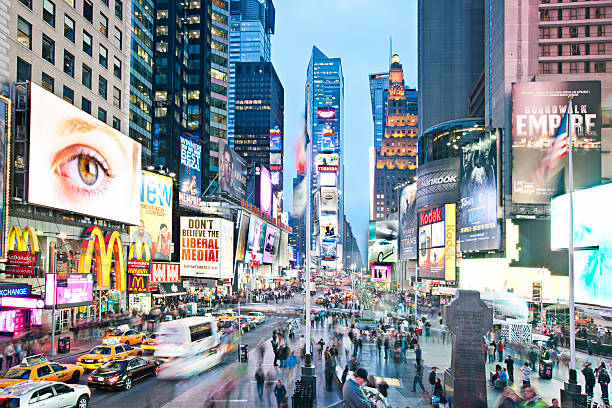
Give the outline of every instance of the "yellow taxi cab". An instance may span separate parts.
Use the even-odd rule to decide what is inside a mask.
[[[0,388],[4,388],[30,380],[42,380],[78,383],[80,377],[84,372],[83,368],[73,364],[63,364],[48,361],[46,357],[42,354],[24,358],[20,364],[7,370],[0,379]]]
[[[103,339],[103,341],[115,338],[119,340],[117,342],[132,345],[142,343],[146,338],[146,334],[137,331],[126,327],[119,327],[106,335]]]
[[[151,351],[155,351],[156,347],[160,342],[160,340],[156,337],[158,337],[157,333],[152,333],[147,339],[143,341],[140,347],[142,350]]]
[[[122,344],[110,344],[108,341],[104,344],[97,346],[88,353],[79,357],[77,360],[76,364],[86,369],[92,370],[97,368],[108,361],[136,356],[140,356],[144,353],[141,349],[132,347],[130,345]]]
[[[225,311],[220,317],[219,315],[219,320],[232,320],[232,321],[238,318],[238,314],[236,312],[230,311]]]
[[[325,300],[323,299],[325,298],[316,298],[315,300],[315,304],[323,304]]]

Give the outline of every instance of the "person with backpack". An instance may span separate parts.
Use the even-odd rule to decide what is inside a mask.
[[[588,400],[592,400],[594,387],[596,383],[596,379],[593,371],[591,367],[591,363],[587,361],[584,366],[581,372],[582,372],[585,379],[585,391]]]
[[[607,405],[609,404],[608,387],[609,382],[610,384],[610,378],[607,372],[606,367],[604,362],[601,363],[597,370],[597,380],[600,386],[602,394],[602,401]]]

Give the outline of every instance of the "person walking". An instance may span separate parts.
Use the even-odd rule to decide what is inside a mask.
[[[538,356],[538,354],[534,348],[532,347],[528,353],[528,358],[531,364],[531,368],[534,369],[535,369]]]
[[[323,355],[323,351],[325,343],[322,337],[317,344],[318,344],[318,349],[319,359],[322,359]]]
[[[373,408],[375,407],[374,403],[368,400],[361,389],[362,386],[367,382],[368,376],[368,372],[363,368],[358,368],[353,374],[353,376],[346,381],[343,387],[343,396],[345,408]]]
[[[488,361],[491,364],[495,362],[495,351],[496,347],[492,343],[487,347]]]
[[[503,344],[501,340],[499,340],[497,344],[497,350],[499,361],[500,362],[504,361],[503,358],[504,345]]]
[[[287,392],[285,387],[280,379],[278,379],[277,383],[274,389],[274,393],[277,403],[277,408],[287,407],[288,405],[287,396]]]
[[[525,362],[523,366],[521,368],[522,375],[523,387],[527,387],[530,386],[530,378],[532,370],[528,362]]]
[[[381,355],[382,345],[382,341],[380,336],[378,336],[376,340],[376,346],[378,353],[378,357],[380,360]]]
[[[363,335],[362,337],[361,333],[357,339],[358,353],[360,359],[362,358],[363,344]]]
[[[431,371],[429,374],[428,381],[431,386],[432,386],[432,391],[436,382],[437,374],[436,376],[436,371],[437,367],[432,367]]]
[[[12,343],[13,342],[9,342],[4,350],[5,357],[7,362],[7,368],[8,368],[12,367],[13,363],[13,357],[15,356],[16,352]]]
[[[388,354],[389,348],[390,346],[388,337],[385,337],[384,343],[385,359],[388,359]]]
[[[264,372],[262,368],[262,364],[260,363],[258,368],[255,374],[256,383],[257,387],[257,391],[259,399],[263,399],[263,393],[265,381],[265,376]]]
[[[326,389],[327,393],[332,391],[332,384],[333,376],[335,372],[335,367],[332,356],[330,355],[326,355],[325,366],[324,370]]]
[[[422,351],[418,343],[416,343],[415,346],[415,360],[417,365],[421,365],[422,359]]]
[[[589,401],[593,399],[593,393],[594,387],[596,383],[596,379],[593,371],[591,367],[591,363],[587,361],[585,364],[583,369],[581,370],[585,379],[585,392]]]
[[[422,382],[423,376],[423,366],[421,365],[415,365],[416,369],[415,376],[413,382],[413,388],[412,392],[416,392],[416,386],[419,385],[422,391],[425,392],[425,389]]]
[[[279,355],[279,345],[276,333],[274,330],[273,335],[273,336],[271,341],[273,350],[274,357],[273,366],[277,366],[278,359]]]
[[[512,357],[513,356],[509,354],[506,358],[505,361],[506,366],[509,379],[509,382],[514,383],[514,361]]]
[[[607,405],[609,404],[608,387],[609,382],[610,384],[610,378],[607,372],[606,367],[604,362],[601,363],[597,370],[597,380],[600,386],[602,395],[602,401]]]

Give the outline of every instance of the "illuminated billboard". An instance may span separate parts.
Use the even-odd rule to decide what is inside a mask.
[[[459,208],[460,218],[459,239],[461,251],[490,250],[499,248],[499,230],[497,220],[498,196],[498,151],[501,129],[495,129],[487,132],[464,145],[462,149],[460,175],[460,201]]]
[[[272,129],[270,129],[270,151],[281,151],[283,150],[282,141],[282,133],[278,126],[276,126]]]
[[[612,233],[612,216],[608,206],[612,195],[612,184],[605,184],[600,186],[574,192],[573,197],[573,242],[574,246],[575,294],[577,302],[581,303],[599,305],[603,307],[612,307]],[[569,195],[565,194],[552,199],[551,204],[551,249],[556,250],[567,250],[569,243]]]
[[[326,187],[336,187],[337,185],[337,178],[336,173],[331,173],[325,172],[327,173],[319,173],[318,178],[318,182],[319,186]]]
[[[377,265],[375,264],[371,266],[371,282],[391,282],[391,272],[392,268],[388,265]]]
[[[338,210],[338,199],[337,188],[333,187],[320,187],[320,212],[336,213]]]
[[[337,214],[329,213],[321,213],[320,220],[320,233],[321,237],[330,240],[337,240],[338,234],[338,218]]]
[[[140,199],[140,220],[139,227],[130,227],[130,242],[136,244],[145,243],[151,252],[153,260],[164,261],[169,261],[171,256],[172,246],[172,179],[168,177],[146,171],[142,171],[142,179]]]
[[[399,243],[400,259],[417,259],[417,224],[416,201],[416,183],[412,183],[401,190],[399,204],[400,213],[399,228]]]
[[[181,217],[180,221],[181,229],[180,233],[181,247],[180,266],[181,276],[186,277],[209,278],[233,278],[233,259],[234,227],[231,221],[219,218],[191,217]]]
[[[551,170],[546,174],[538,176],[538,167],[549,150],[554,136],[565,113],[569,96],[573,96],[572,128],[573,144],[574,190],[599,184],[601,179],[601,129],[602,125],[601,104],[601,81],[540,82],[515,82],[512,87],[512,201],[516,203],[533,203],[548,204],[551,198],[567,190],[568,170],[568,155],[562,158],[557,168]]]
[[[94,281],[91,274],[69,274],[65,286],[58,286],[57,275],[52,273],[47,273],[45,277],[45,305],[51,306],[55,303],[57,308],[68,308],[72,307],[90,305],[93,300],[93,289]]]
[[[319,107],[321,108],[317,108],[317,119],[318,123],[326,123],[336,118],[336,109],[332,107]]]
[[[244,211],[240,211],[239,222],[239,227],[237,243],[236,254],[236,261],[243,261],[245,258],[250,218],[249,214]]]
[[[333,172],[337,173],[339,168],[339,155],[336,153],[324,153],[316,155],[316,164],[318,172]]]
[[[230,147],[224,139],[219,139],[219,189],[236,198],[240,199],[245,198],[246,194],[247,174],[247,165],[243,158]]]
[[[428,162],[418,166],[417,171],[417,181],[416,208],[419,209],[432,206],[443,205],[446,203],[457,202],[459,197],[459,158],[447,158]]]
[[[30,82],[30,132],[29,149],[28,202],[35,204],[133,225],[138,225],[140,217],[141,145],[125,135],[35,84]]]
[[[418,243],[418,273],[421,278],[456,281],[456,269],[455,265],[456,257],[455,251],[456,247],[456,204],[447,204],[439,207],[433,207],[418,213],[419,234]]]
[[[11,133],[11,125],[10,121],[11,107],[11,100],[3,96],[0,96],[0,173],[4,176],[0,176],[0,230],[1,234],[0,239],[0,258],[4,258],[6,246],[5,238],[8,232],[8,216],[7,189],[9,188],[10,172],[10,168],[9,164],[11,160],[7,160],[8,146],[10,145]]]
[[[266,230],[264,244],[263,259],[263,263],[267,264],[271,264],[275,261],[278,251],[279,244],[280,238],[280,230],[272,225],[267,225]]]
[[[180,136],[180,164],[179,187],[179,205],[200,210],[201,194],[201,151],[202,147],[200,141],[183,136]]]
[[[245,258],[245,262],[253,266],[260,266],[263,261],[263,252],[265,236],[266,223],[260,218],[252,214],[250,218],[249,228]]]
[[[259,166],[256,171],[256,189],[255,193],[256,199],[256,205],[265,213],[272,216],[273,204],[272,196],[273,194],[273,188],[270,171],[264,166]]]
[[[370,222],[369,227],[368,252],[368,259],[372,262],[396,262],[398,250],[397,248],[398,240],[398,220],[385,220],[381,221]]]

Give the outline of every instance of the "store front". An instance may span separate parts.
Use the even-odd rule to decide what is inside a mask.
[[[0,335],[4,336],[19,337],[33,329],[42,326],[42,310],[44,303],[40,297],[31,296],[27,297],[18,297],[4,296],[0,298]]]
[[[158,285],[158,289],[157,293],[152,294],[154,305],[158,306],[162,306],[167,305],[176,301],[182,296],[186,296],[187,292],[183,286],[182,282],[159,282]]]
[[[149,313],[152,307],[152,297],[151,293],[128,293],[128,309],[131,311],[135,311],[145,313]]]

